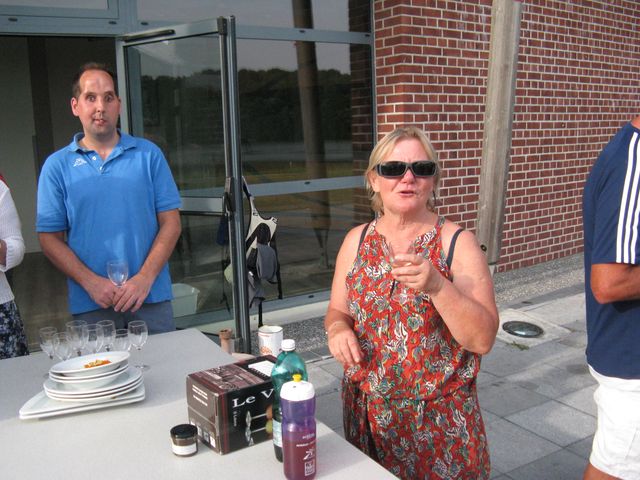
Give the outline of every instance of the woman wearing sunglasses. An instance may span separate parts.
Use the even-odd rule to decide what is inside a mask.
[[[376,218],[369,224],[356,227],[348,233],[338,254],[330,301],[325,321],[330,351],[346,370],[342,386],[344,431],[347,440],[379,462],[398,477],[409,479],[488,479],[490,468],[486,436],[476,393],[476,382],[481,356],[491,349],[497,332],[498,316],[491,277],[486,260],[473,235],[435,212],[435,195],[440,177],[437,155],[425,134],[415,127],[398,128],[385,136],[373,150],[365,176]],[[404,245],[404,253],[391,250],[390,245]],[[405,289],[406,295],[395,295]]]

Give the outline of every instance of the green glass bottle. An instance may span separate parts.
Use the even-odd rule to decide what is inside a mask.
[[[283,462],[282,443],[282,416],[280,404],[280,392],[283,385],[289,381],[293,381],[293,374],[300,374],[303,380],[308,380],[305,362],[295,350],[295,340],[291,339],[284,339],[281,344],[282,351],[278,356],[275,364],[272,370],[271,375],[274,392],[272,408],[273,422],[273,439],[275,455],[280,462]]]

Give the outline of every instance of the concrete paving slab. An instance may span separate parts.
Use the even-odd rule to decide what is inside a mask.
[[[529,347],[515,343],[507,344],[503,342],[496,342],[489,354],[483,356],[481,364],[481,371],[500,377],[505,377],[518,372],[529,369],[535,366],[547,363],[556,363],[565,358],[574,358],[579,357],[584,358],[584,352],[582,349],[569,347],[553,341]]]
[[[482,409],[482,407],[481,406],[481,411],[483,420],[485,424],[485,427],[489,422],[494,422],[501,419],[502,418],[486,410]]]
[[[598,384],[594,384],[556,399],[558,401],[570,407],[581,411],[596,418],[597,415],[597,408],[593,396]]]
[[[546,402],[550,400],[550,398],[523,388],[513,383],[503,380],[498,380],[491,384],[478,387],[478,391],[479,403],[483,409],[502,417],[521,411]]]
[[[531,361],[526,354],[526,351],[512,345],[507,344],[503,342],[496,342],[489,354],[483,356],[481,363],[481,372],[489,373],[497,377],[504,377],[521,371],[531,366]]]
[[[559,340],[558,343],[565,345],[569,347],[580,349],[584,351],[586,349],[587,341],[586,335],[580,331],[571,331],[571,333],[565,337]]]
[[[486,429],[492,465],[497,471],[507,472],[528,464],[561,449],[561,447],[515,424],[504,419],[486,424]]]
[[[318,363],[318,367],[321,368],[334,376],[339,379],[342,379],[344,370],[341,364],[334,359],[332,358]]]
[[[317,398],[316,405],[316,419],[323,422],[333,430],[335,430],[342,427],[343,423],[342,408],[340,392],[333,392]]]
[[[584,374],[584,370],[588,373],[588,369],[586,365],[586,359],[584,349],[567,346],[559,342],[551,342],[544,344],[532,349],[531,354],[536,359],[532,363],[533,365],[541,363],[544,364],[549,364],[558,368],[562,368],[575,369],[577,373]]]
[[[551,400],[545,403],[506,417],[507,420],[543,438],[563,447],[588,437],[595,431],[596,422],[594,417],[555,401]]]
[[[564,450],[560,450],[522,467],[508,472],[509,478],[516,480],[581,480],[586,463],[585,459],[571,452]]]
[[[307,364],[307,370],[310,382],[314,385],[317,397],[333,392],[340,390],[340,380],[325,370],[312,364]]]
[[[591,451],[593,440],[594,435],[591,436],[567,446],[566,450],[570,451],[587,460],[589,459]]]
[[[579,390],[593,384],[593,380],[590,376],[584,375],[569,374],[565,368],[557,368],[548,364],[542,364],[506,377],[507,380],[527,389],[550,398],[557,398]]]
[[[478,388],[483,385],[487,385],[492,383],[502,378],[488,372],[484,371],[481,369],[478,375],[476,384]]]
[[[587,333],[586,332],[586,326],[585,313],[583,312],[581,317],[577,320],[573,322],[565,324],[563,324],[563,327],[568,329],[572,331],[579,331]]]
[[[577,321],[584,320],[585,310],[585,298],[584,293],[580,293],[562,298],[552,300],[523,307],[522,310],[528,313],[543,319],[547,322],[562,326]]]

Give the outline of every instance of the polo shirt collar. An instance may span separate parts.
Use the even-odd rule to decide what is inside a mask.
[[[114,148],[111,156],[115,156],[114,154],[118,154],[122,151],[130,149],[135,147],[136,143],[135,138],[129,135],[118,130],[119,136],[120,134],[120,139],[118,143]],[[84,132],[80,132],[75,134],[71,143],[68,148],[74,152],[86,152],[87,150],[80,146],[79,142],[84,136]]]

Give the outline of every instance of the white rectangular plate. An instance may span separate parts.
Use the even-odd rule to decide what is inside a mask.
[[[142,384],[133,391],[113,399],[109,398],[91,403],[61,402],[49,398],[44,391],[41,391],[24,404],[19,411],[19,418],[24,420],[49,417],[93,410],[108,408],[114,406],[123,405],[142,401],[145,397],[145,391],[144,384]]]

